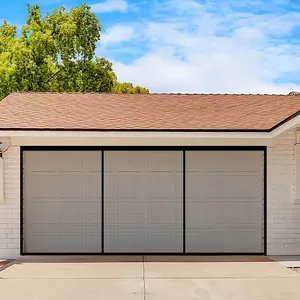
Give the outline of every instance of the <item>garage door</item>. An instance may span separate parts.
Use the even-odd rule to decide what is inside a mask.
[[[222,149],[217,151],[199,150],[132,150],[112,148],[96,151],[48,151],[49,149],[41,151],[26,148],[23,153],[23,253],[184,253],[264,253],[264,150],[242,150],[237,151]]]
[[[24,250],[28,253],[41,253],[45,252],[52,253],[58,252],[69,253],[92,252],[101,252],[101,152],[85,151],[26,151],[23,153],[24,169],[23,179],[24,181]]]
[[[242,253],[263,253],[263,192],[264,194],[263,161],[264,157],[262,151],[186,151],[186,252],[203,253],[231,252]]]
[[[183,247],[183,153],[178,151],[104,151],[104,192],[105,196],[104,211],[104,251],[110,253],[147,253],[151,252],[166,253],[182,253]]]

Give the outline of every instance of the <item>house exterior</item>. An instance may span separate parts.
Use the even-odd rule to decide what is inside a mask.
[[[300,254],[300,99],[298,95],[203,95],[161,94],[136,95],[61,93],[13,93],[0,102],[0,142],[9,141],[9,147],[0,160],[0,258],[14,258],[21,255],[44,254],[241,254],[294,255]]]

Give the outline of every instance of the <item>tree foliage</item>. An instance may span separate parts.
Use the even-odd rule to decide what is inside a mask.
[[[290,91],[288,95],[295,95],[293,96],[298,95],[296,96],[300,95],[300,92],[298,91],[291,91],[291,93]]]
[[[149,93],[149,90],[146,88],[138,86],[134,87],[132,83],[126,82],[124,83],[117,83],[116,86],[116,92],[119,93],[123,93],[136,94],[136,93],[140,94]]]
[[[4,22],[0,27],[0,99],[14,91],[29,91],[76,92],[107,92],[130,93],[148,93],[147,88],[135,87],[130,83],[118,83],[116,74],[114,73],[112,63],[104,58],[95,57],[96,44],[100,39],[101,26],[95,14],[90,11],[90,7],[84,4],[79,7],[75,7],[68,11],[63,7],[56,9],[50,14],[42,15],[39,5],[32,6],[28,5],[28,16],[26,24],[22,28],[21,33],[17,35],[17,27]]]

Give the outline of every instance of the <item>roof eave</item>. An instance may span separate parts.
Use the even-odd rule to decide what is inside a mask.
[[[244,139],[261,138],[270,138],[270,134],[266,131],[256,130],[249,131],[241,130],[210,130],[212,131],[204,130],[199,131],[191,130],[187,131],[187,130],[176,131],[170,130],[107,130],[62,130],[58,129],[54,130],[45,129],[41,130],[31,129],[24,130],[14,129],[0,129],[0,137],[8,136],[13,137],[80,137],[93,138],[91,137],[100,138],[183,138],[181,139],[194,138],[233,139],[240,138]]]

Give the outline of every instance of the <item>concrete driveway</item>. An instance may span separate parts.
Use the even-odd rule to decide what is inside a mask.
[[[85,257],[81,256],[66,257],[62,256],[25,257],[18,260],[13,264],[0,272],[0,298],[7,300],[97,300],[190,300],[194,299],[211,300],[289,300],[300,299],[300,275],[265,257],[227,256],[210,257],[206,256],[193,257],[183,256],[179,257],[159,256],[128,256],[124,257],[92,256]]]

